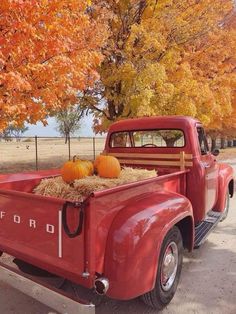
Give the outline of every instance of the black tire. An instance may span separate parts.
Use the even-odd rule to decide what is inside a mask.
[[[230,197],[228,189],[225,196],[225,207],[223,213],[222,211],[222,216],[220,220],[221,222],[225,220],[226,219],[228,215],[229,209]]]
[[[177,288],[181,272],[182,267],[183,255],[183,246],[182,237],[179,229],[175,225],[167,234],[164,239],[160,252],[158,265],[156,281],[155,286],[153,290],[141,296],[144,303],[151,307],[155,309],[160,310],[167,306],[173,298]],[[161,281],[161,277],[162,267],[165,255],[169,247],[174,242],[178,252],[178,258],[176,264],[177,268],[173,282],[168,290],[166,292],[163,288],[163,284]]]

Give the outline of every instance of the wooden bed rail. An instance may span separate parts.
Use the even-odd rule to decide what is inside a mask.
[[[186,167],[192,167],[193,165],[192,158],[192,154],[187,154],[186,155],[184,151],[182,151],[178,154],[162,154],[128,153],[110,153],[108,154],[104,152],[103,151],[102,155],[109,155],[118,158],[121,164],[126,165],[132,164],[135,165],[144,165],[165,166],[176,166],[180,167],[180,170],[185,170]]]

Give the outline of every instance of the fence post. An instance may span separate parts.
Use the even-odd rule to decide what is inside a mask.
[[[95,161],[96,153],[96,146],[95,143],[96,145],[95,141],[95,137],[93,137],[93,158]]]
[[[38,169],[38,138],[39,137],[35,136],[35,158],[36,156],[35,163],[35,167],[37,171]]]
[[[71,146],[70,143],[71,145],[70,140],[70,134],[68,137],[68,147],[69,161],[71,158]]]

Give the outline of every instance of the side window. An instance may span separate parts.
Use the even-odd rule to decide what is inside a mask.
[[[199,144],[201,152],[202,155],[206,155],[209,150],[209,149],[206,136],[203,128],[201,127],[197,127],[198,136]]]

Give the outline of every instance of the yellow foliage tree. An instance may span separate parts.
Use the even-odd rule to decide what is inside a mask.
[[[99,132],[105,131],[111,122],[128,117],[156,115],[188,115],[196,117],[203,121],[206,126],[212,125],[215,114],[225,116],[232,111],[232,103],[231,90],[233,81],[218,71],[214,79],[209,79],[209,69],[217,69],[221,58],[215,59],[210,56],[214,50],[214,42],[218,41],[222,48],[218,55],[224,55],[224,44],[234,33],[228,34],[223,24],[225,17],[229,15],[233,7],[233,0],[207,0],[203,1],[187,0],[126,0],[104,0],[99,2],[94,1],[94,15],[105,8],[110,12],[108,19],[110,27],[110,34],[107,45],[103,51],[105,58],[100,68],[101,79],[95,89],[86,91],[83,98],[83,105],[93,111],[95,118],[95,130]],[[227,50],[228,55],[232,56],[234,52],[235,37],[231,37],[232,45]]]
[[[89,14],[89,0],[27,0],[23,1],[17,0],[0,0],[0,126],[0,130],[5,128],[10,124],[20,125],[24,122],[36,123],[39,119],[46,123],[45,117],[77,101],[76,95],[79,90],[83,90],[94,83],[99,78],[96,70],[102,59],[100,50],[106,39],[107,29],[98,19],[94,20]]]

